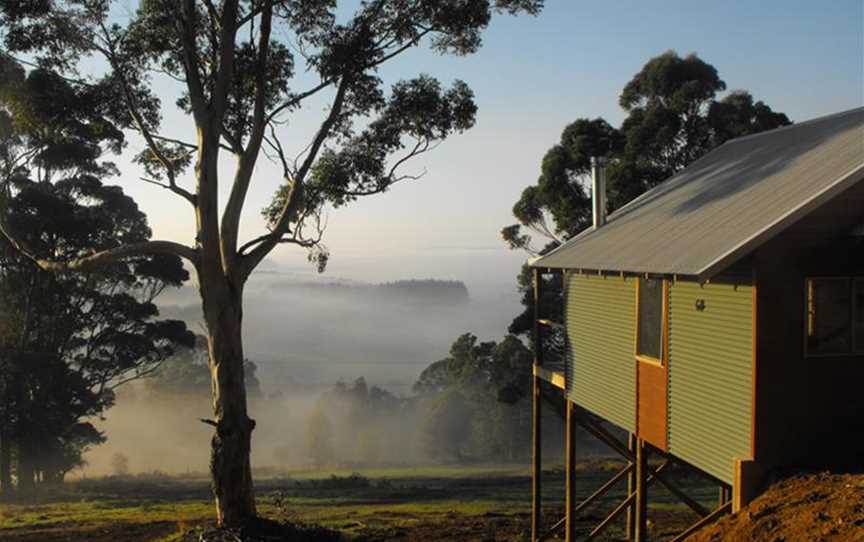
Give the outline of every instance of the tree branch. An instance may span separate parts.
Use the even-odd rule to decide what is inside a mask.
[[[178,22],[183,38],[183,64],[190,98],[190,102],[194,119],[199,130],[204,126],[206,118],[206,101],[204,89],[199,70],[199,63],[195,36],[197,19],[197,15],[195,7],[195,0],[183,0],[182,10],[183,16]]]
[[[316,86],[302,93],[295,95],[275,108],[268,116],[268,120],[272,120],[283,111],[299,104],[304,100],[335,83],[338,79],[334,77],[325,80]],[[434,30],[431,28],[427,28],[413,39],[375,61],[357,70],[359,73],[376,67],[404,52],[414,46],[424,37]]]
[[[191,150],[197,150],[198,146],[192,143],[155,134],[151,134],[151,136],[154,140],[161,141],[168,143],[172,143],[185,148],[189,148]],[[231,152],[235,152],[235,149],[229,146],[224,144],[220,144],[220,147],[224,150]]]
[[[340,83],[327,118],[323,121],[314,139],[306,158],[291,181],[291,186],[273,230],[266,240],[262,242],[251,252],[243,258],[242,271],[244,278],[248,276],[263,259],[278,243],[288,229],[291,217],[302,203],[305,178],[314,163],[321,148],[341,113],[347,91],[351,80],[344,76]]]
[[[220,123],[227,105],[229,92],[233,82],[235,65],[235,55],[237,23],[238,0],[225,0],[222,7],[221,22],[221,28],[219,34],[219,61],[218,70],[211,97],[211,108],[212,118],[219,119]]]
[[[0,233],[5,237],[15,250],[42,269],[48,271],[75,271],[92,269],[104,265],[115,262],[127,257],[150,255],[171,255],[186,259],[197,266],[198,255],[195,249],[176,242],[156,240],[129,244],[95,253],[87,256],[66,261],[55,261],[38,258],[29,251],[16,239],[12,236],[3,219],[0,216]]]
[[[116,47],[107,28],[102,24],[102,29],[107,49],[102,52],[106,57],[119,79],[127,106],[134,125],[144,138],[150,151],[162,165],[166,169],[169,185],[164,187],[185,199],[194,207],[197,205],[196,196],[177,185],[175,167],[162,151],[151,134],[141,113],[137,102],[122,67],[117,60]]]
[[[393,185],[399,182],[409,180],[417,180],[423,177],[426,173],[426,171],[417,175],[396,175],[399,168],[409,160],[436,148],[438,144],[433,144],[428,140],[419,138],[412,150],[395,162],[386,175],[381,180],[375,188],[364,190],[343,190],[341,194],[352,197],[360,197],[383,193]]]
[[[238,29],[251,21],[262,12],[262,9],[265,9],[264,6],[267,2],[262,2],[261,6],[255,7],[252,1],[253,6],[249,13],[239,19],[237,25]]]
[[[246,149],[240,156],[231,192],[223,213],[222,226],[222,247],[223,259],[227,264],[226,272],[230,273],[233,268],[236,252],[240,220],[253,173],[261,147],[267,125],[265,112],[266,100],[266,67],[268,59],[273,9],[272,0],[264,0],[264,8],[262,13],[255,81],[256,87],[251,129]]]

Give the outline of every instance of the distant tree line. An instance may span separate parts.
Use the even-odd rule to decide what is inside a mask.
[[[78,274],[46,272],[0,237],[0,492],[35,490],[40,484],[61,482],[68,472],[83,464],[82,453],[105,438],[90,422],[114,403],[114,389],[125,382],[151,373],[178,345],[191,344],[193,338],[182,322],[159,320],[154,300],[167,286],[180,286],[189,276],[178,258],[166,256],[138,257],[105,267],[97,273]],[[113,164],[102,159],[105,152],[118,152],[124,144],[123,135],[106,124],[100,113],[100,95],[86,88],[70,86],[64,79],[38,68],[26,73],[15,63],[0,55],[0,215],[5,221],[4,227],[32,247],[34,257],[50,259],[75,258],[127,242],[144,242],[152,235],[145,216],[120,188],[104,184],[105,179],[117,173]]]
[[[376,284],[371,284],[352,282],[337,282],[333,281],[285,284],[284,288],[302,288],[306,290],[321,289],[362,293],[372,296],[379,296],[384,300],[397,299],[401,301],[410,301],[438,304],[467,303],[470,297],[468,289],[464,282],[455,280],[421,279],[408,279]]]
[[[464,303],[469,301],[469,292],[467,286],[461,281],[440,280],[430,279],[418,280],[403,280],[385,283],[377,285],[376,289],[388,294],[394,294],[400,297],[439,304],[452,302]]]

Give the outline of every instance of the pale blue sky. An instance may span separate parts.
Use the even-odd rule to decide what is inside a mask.
[[[547,7],[539,17],[496,17],[478,54],[465,58],[440,57],[425,51],[412,52],[381,72],[388,82],[426,72],[445,80],[465,79],[475,91],[479,109],[477,126],[467,134],[450,139],[412,168],[429,171],[423,179],[331,213],[326,241],[332,252],[330,275],[370,280],[416,276],[464,279],[470,283],[510,284],[525,255],[507,252],[498,235],[501,227],[512,222],[510,208],[524,187],[536,180],[542,155],[558,138],[563,127],[576,118],[602,116],[616,125],[624,118],[617,104],[619,91],[649,58],[673,48],[683,55],[693,52],[716,67],[730,90],[743,88],[796,121],[864,105],[864,4],[863,0],[795,1],[605,1],[547,0]],[[154,187],[135,181],[138,171],[123,160],[124,184],[147,213],[158,237],[190,241],[194,221],[187,206]],[[243,224],[247,236],[260,234],[263,226],[258,214],[279,182],[275,166],[260,165]],[[300,115],[284,134],[290,148],[302,148],[323,107],[322,101]],[[166,133],[189,139],[189,121],[176,113],[166,114]],[[303,252],[283,247],[272,258],[286,265],[305,265]]]

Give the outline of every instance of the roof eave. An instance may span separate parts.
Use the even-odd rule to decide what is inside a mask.
[[[803,202],[773,223],[767,226],[717,258],[710,263],[697,274],[699,281],[707,281],[719,274],[744,257],[776,236],[784,230],[811,212],[839,195],[847,189],[864,179],[864,163],[862,163],[840,177],[824,189]]]

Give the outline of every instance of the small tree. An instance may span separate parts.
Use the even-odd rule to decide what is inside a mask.
[[[363,0],[349,18],[339,12],[336,0],[147,0],[125,26],[110,21],[112,2],[81,0],[11,0],[0,3],[0,29],[8,52],[24,51],[34,54],[39,62],[75,77],[75,60],[85,53],[99,53],[109,68],[103,75],[81,82],[99,89],[103,98],[99,103],[115,126],[137,132],[148,147],[138,158],[147,173],[146,180],[189,203],[197,226],[194,246],[162,240],[130,243],[71,260],[32,256],[41,268],[52,270],[81,270],[142,254],[166,254],[185,258],[196,269],[208,339],[214,410],[211,467],[219,525],[240,526],[256,515],[250,460],[251,436],[255,423],[248,415],[244,379],[244,356],[242,340],[242,290],[251,273],[277,245],[290,244],[305,248],[322,270],[329,256],[321,243],[324,206],[343,206],[358,198],[384,192],[397,183],[418,178],[401,170],[408,160],[426,152],[449,135],[472,127],[476,110],[470,88],[459,80],[448,89],[427,74],[393,84],[388,95],[378,71],[382,65],[423,43],[441,53],[463,55],[476,52],[494,11],[538,13],[543,0]],[[240,221],[259,158],[266,151],[281,168],[283,184],[265,213],[269,230],[243,243],[240,239]],[[160,100],[153,93],[152,74],[166,75],[180,84],[172,100],[195,122],[188,139],[176,139],[160,134]],[[326,96],[330,105],[316,132],[292,154],[283,143],[290,115]],[[221,158],[234,159],[227,200],[219,206]],[[183,187],[183,172],[193,165],[194,187]],[[19,239],[12,243],[26,254],[29,250]]]
[[[125,454],[118,452],[113,455],[111,460],[112,472],[114,476],[124,477],[129,475],[129,459]]]
[[[307,420],[306,435],[308,456],[315,465],[320,468],[332,464],[335,458],[335,449],[333,443],[333,429],[329,418],[319,404],[310,414]]]

